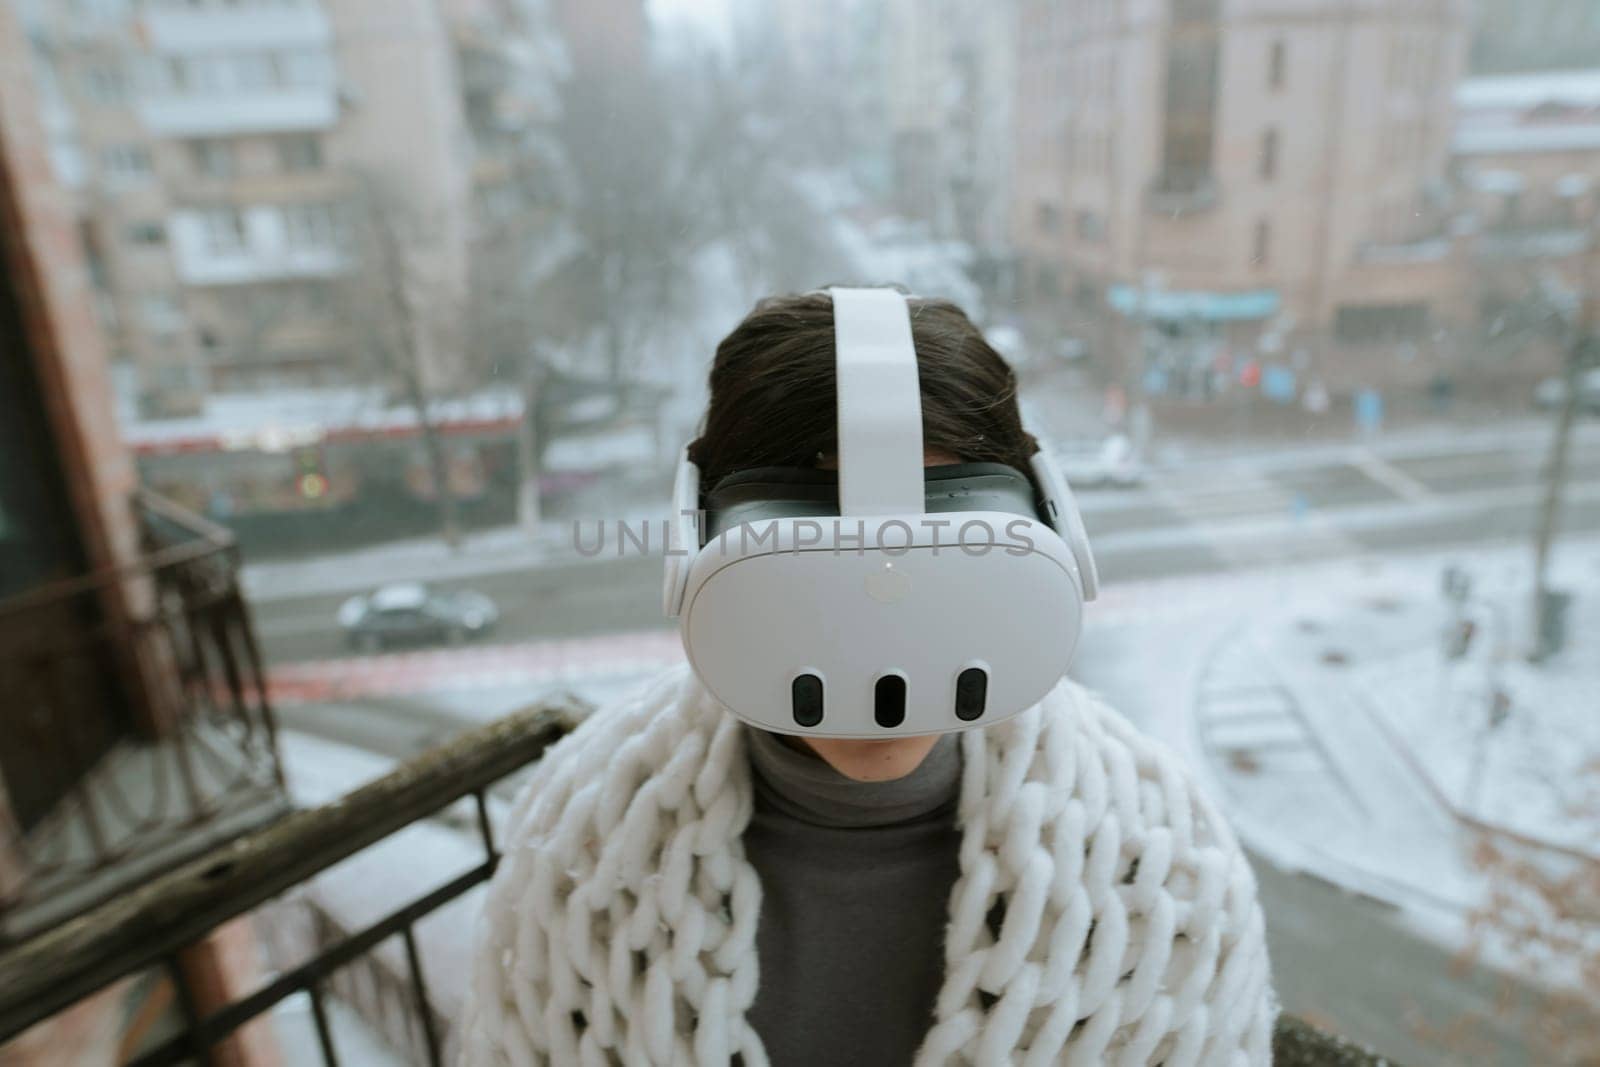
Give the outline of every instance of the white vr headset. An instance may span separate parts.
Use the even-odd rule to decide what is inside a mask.
[[[765,731],[837,738],[878,738],[951,732],[996,723],[1033,706],[1066,674],[1080,633],[1084,603],[1096,597],[1099,577],[1070,487],[1043,445],[1031,460],[1032,477],[1002,464],[976,462],[924,469],[921,398],[908,304],[899,292],[886,289],[832,289],[837,355],[838,471],[771,467],[734,473],[702,491],[699,469],[684,455],[677,471],[664,589],[664,611],[677,618],[689,664],[710,693],[741,719]]]

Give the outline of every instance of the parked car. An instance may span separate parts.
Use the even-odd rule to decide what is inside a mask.
[[[398,644],[416,644],[445,641],[456,643],[480,636],[490,631],[498,620],[498,609],[488,597],[472,590],[436,591],[421,583],[396,583],[383,586],[368,594],[351,597],[340,606],[338,620],[347,642],[352,647],[374,650]]]
[[[1130,438],[1122,434],[1113,434],[1103,440],[1097,450],[1074,454],[1069,452],[1061,457],[1060,466],[1069,483],[1074,489],[1095,488],[1132,489],[1144,484],[1146,468]]]
[[[1567,386],[1564,378],[1552,377],[1540,381],[1535,391],[1535,403],[1540,408],[1549,410],[1561,407],[1566,401]],[[1600,414],[1600,369],[1586,371],[1579,379],[1579,410],[1592,414]]]

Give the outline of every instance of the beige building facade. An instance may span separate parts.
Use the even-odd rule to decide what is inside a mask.
[[[109,0],[71,6],[32,0],[25,7],[58,171],[74,191],[117,373],[145,416],[175,415],[195,410],[209,393],[336,385],[370,377],[341,287],[370,266],[356,234],[378,198],[400,232],[406,287],[428,297],[421,321],[445,317],[464,292],[472,163],[450,33],[434,0]],[[416,349],[434,377],[446,376],[447,355],[431,323]]]
[[[1446,237],[1454,88],[1461,76],[1468,41],[1465,3],[1449,0],[1082,0],[1054,4],[1026,2],[1019,36],[1018,161],[1011,232],[1022,257],[1022,290],[1033,307],[1064,321],[1099,324],[1090,346],[1131,386],[1148,377],[1157,388],[1175,390],[1246,361],[1283,362],[1297,377],[1347,391],[1387,376],[1396,358],[1423,367],[1441,322],[1455,319],[1448,255],[1438,258],[1427,243]]]

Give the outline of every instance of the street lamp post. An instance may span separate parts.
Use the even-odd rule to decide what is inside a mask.
[[[1558,521],[1569,460],[1571,432],[1582,401],[1582,386],[1586,371],[1600,366],[1600,279],[1595,269],[1600,253],[1600,211],[1591,212],[1588,247],[1580,277],[1581,303],[1572,345],[1565,363],[1565,393],[1558,418],[1535,543],[1533,612],[1533,639],[1529,660],[1538,663],[1557,650],[1559,641],[1558,597],[1547,586],[1549,555]]]

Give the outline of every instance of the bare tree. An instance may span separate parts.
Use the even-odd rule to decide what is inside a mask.
[[[484,227],[473,244],[463,336],[464,351],[471,379],[515,388],[522,398],[523,416],[518,435],[518,522],[531,532],[536,531],[541,518],[539,487],[544,455],[555,430],[548,388],[560,372],[555,364],[556,353],[573,340],[577,324],[552,301],[548,288],[557,264],[575,239],[564,223],[530,207],[497,226]]]
[[[364,371],[393,392],[413,412],[421,436],[442,537],[453,547],[462,539],[459,512],[450,481],[448,457],[433,413],[433,386],[439,371],[429,365],[458,342],[460,310],[450,287],[439,285],[437,266],[442,239],[440,224],[396,186],[373,174],[359,175],[346,215],[348,245],[355,258],[355,270],[339,287],[342,314],[351,333]]]
[[[677,91],[644,71],[578,71],[561,89],[561,113],[555,128],[560,162],[559,197],[563,211],[577,238],[570,256],[551,274],[544,291],[562,315],[550,319],[557,332],[589,333],[598,344],[606,378],[624,393],[653,330],[681,308],[694,280],[686,264],[704,239],[701,189],[695,181],[699,167],[686,151],[682,118],[671,95]],[[564,332],[558,318],[570,318]]]

